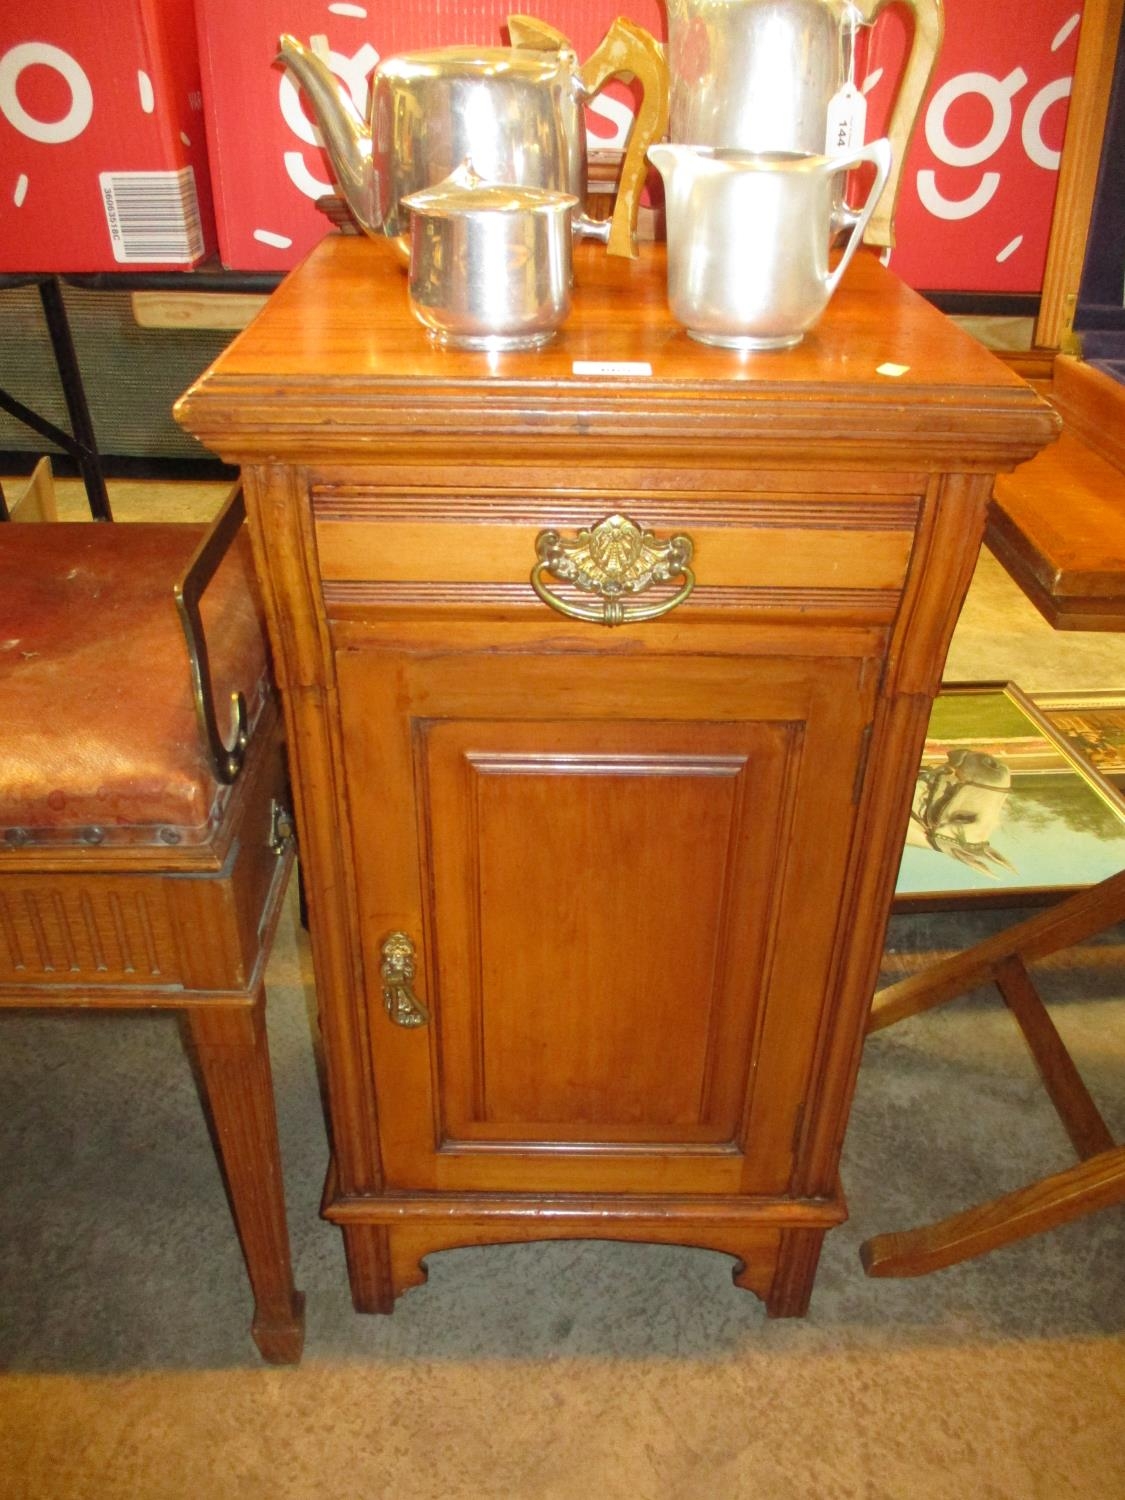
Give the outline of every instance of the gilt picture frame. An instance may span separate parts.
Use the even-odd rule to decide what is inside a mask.
[[[1099,692],[1059,692],[1035,694],[1034,703],[1068,744],[1119,790],[1125,787],[1125,689]]]
[[[1011,682],[948,685],[934,702],[893,902],[895,911],[952,909],[976,905],[1000,907],[1043,904],[1125,870],[1125,793],[1087,755],[1091,747],[1113,766],[1119,754],[1125,762],[1125,693],[1049,696],[1051,702],[1033,701]]]

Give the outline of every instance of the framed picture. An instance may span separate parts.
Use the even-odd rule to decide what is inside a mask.
[[[894,898],[896,910],[941,909],[972,905],[1010,906],[1039,903],[1093,884],[1125,869],[1125,797],[1085,753],[1093,747],[1103,757],[1125,758],[1125,693],[1098,696],[1096,716],[1088,695],[1037,705],[1012,684],[973,684],[948,688],[934,702]]]
[[[1125,691],[1071,694],[1063,693],[1035,694],[1034,704],[1067,743],[1094,767],[1096,771],[1119,787],[1125,785]]]

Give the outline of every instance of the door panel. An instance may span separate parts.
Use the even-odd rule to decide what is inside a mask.
[[[778,836],[783,768],[799,734],[789,726],[548,723],[529,725],[470,721],[427,725],[420,742],[431,793],[425,859],[431,873],[440,1007],[445,1141],[733,1142],[738,1128],[768,903],[752,900]]]
[[[683,659],[588,662],[577,705],[565,657],[437,657],[365,649],[338,657],[363,949],[387,1184],[407,1188],[570,1190],[766,1191],[786,1179],[805,1066],[814,1044],[833,938],[792,951],[802,923],[823,932],[825,903],[837,901],[851,829],[850,797],[865,714],[859,663]],[[417,944],[417,989],[431,1017],[427,1026],[401,1029],[382,1012],[381,945],[397,929]],[[753,1099],[764,1091],[783,1123],[762,1151],[749,1128]],[[821,864],[794,872],[791,851],[803,842],[819,851]],[[383,789],[368,802],[361,791],[368,783]]]

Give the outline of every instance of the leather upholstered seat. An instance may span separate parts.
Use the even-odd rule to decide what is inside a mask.
[[[198,525],[64,523],[5,528],[0,537],[0,674],[4,720],[0,750],[0,836],[10,843],[49,842],[198,844],[215,831],[231,789],[216,782],[197,729],[184,638],[173,604],[170,582],[184,571],[205,531]],[[227,703],[236,687],[246,692],[252,726],[261,712],[268,684],[266,655],[248,549],[242,536],[221,565],[202,603],[216,700]]]

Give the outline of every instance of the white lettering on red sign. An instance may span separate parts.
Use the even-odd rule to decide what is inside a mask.
[[[73,57],[61,49],[47,43],[29,42],[12,47],[0,60],[0,110],[14,128],[29,139],[48,144],[61,144],[76,138],[89,124],[93,111],[93,93],[87,74]],[[64,115],[56,121],[40,121],[25,109],[18,96],[18,81],[24,70],[33,66],[45,66],[57,72],[68,86],[70,93],[70,106]]]
[[[613,136],[587,135],[588,146],[592,149],[625,149],[634,120],[634,112],[627,103],[606,93],[601,93],[587,101],[587,108],[614,127]]]
[[[969,168],[983,165],[1000,151],[1010,134],[1014,117],[1013,101],[1030,80],[1022,68],[1017,67],[1002,80],[984,72],[966,72],[949,79],[934,93],[925,117],[925,137],[933,156],[949,167]],[[964,220],[982,211],[991,202],[1001,184],[1001,174],[994,170],[984,171],[972,190],[961,198],[949,198],[938,188],[935,171],[925,168],[917,173],[918,196],[924,207],[936,217],[947,220]],[[1034,164],[1046,170],[1057,172],[1062,153],[1048,146],[1043,137],[1043,121],[1051,106],[1069,97],[1073,79],[1066,77],[1046,83],[1027,103],[1019,132],[1025,153]],[[977,142],[961,147],[950,140],[946,127],[947,114],[955,102],[969,95],[979,95],[989,105],[992,117],[989,127]]]
[[[379,60],[379,54],[370,43],[363,43],[351,57],[333,50],[316,49],[336,77],[342,81],[361,116],[366,116],[369,76]],[[307,146],[323,147],[323,139],[302,108],[298,86],[286,72],[279,85],[279,105],[287,127]],[[304,195],[314,200],[333,191],[332,184],[323,182],[310,166],[301,150],[290,150],[283,153],[285,170],[294,186]]]

